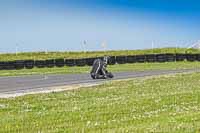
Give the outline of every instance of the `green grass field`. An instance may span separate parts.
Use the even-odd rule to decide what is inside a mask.
[[[200,51],[196,49],[177,48],[158,48],[154,49],[136,50],[128,50],[110,51],[100,51],[82,52],[47,52],[49,53],[43,52],[30,52],[14,54],[9,53],[5,54],[0,54],[0,61],[4,61],[23,60],[29,60],[27,59],[39,60],[52,59],[59,58],[74,59],[79,58],[98,57],[106,55],[112,56],[127,55],[136,55],[147,54],[151,54],[170,53],[200,53]]]
[[[175,132],[180,133],[196,133],[200,131],[200,73],[194,73],[192,74],[182,74],[167,76],[160,76],[149,78],[131,79],[123,81],[112,81],[95,87],[83,88],[76,90],[55,93],[45,94],[29,95],[15,98],[5,99],[0,99],[0,132],[4,133],[11,132],[29,133],[42,132],[49,133],[56,132],[54,133],[65,132],[167,132],[171,133]]]
[[[200,62],[167,62],[165,63],[143,63],[125,64],[121,64],[108,66],[108,70],[112,72],[132,71],[136,71],[151,70],[168,70],[173,69],[171,70],[180,69],[196,69],[200,68]],[[84,73],[89,73],[91,68],[92,67],[86,66],[84,67],[65,67],[57,68],[59,67],[51,68],[37,68],[31,69],[13,70],[0,70],[0,76],[14,76],[29,75],[33,75],[38,74],[36,75],[49,74],[65,74]]]

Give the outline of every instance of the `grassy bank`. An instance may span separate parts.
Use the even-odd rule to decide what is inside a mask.
[[[31,95],[8,99],[0,99],[0,132],[6,133],[7,132],[47,132],[108,132],[178,132],[182,133],[195,132],[200,132],[200,73],[195,73],[193,74],[181,74],[174,76],[165,76],[150,78],[144,78],[125,81],[116,81],[103,84],[99,86],[87,88],[82,88],[78,90],[55,93],[35,95]]]
[[[15,54],[0,54],[0,61],[5,61],[22,60],[26,60],[30,59],[41,60],[59,58],[67,58],[65,59],[74,58],[72,59],[80,58],[97,57],[107,55],[113,56],[126,55],[133,55],[150,54],[169,53],[200,53],[200,51],[195,49],[177,48],[158,48],[156,49],[135,50],[129,50],[111,51],[105,51],[107,52],[101,51],[83,52],[47,52],[49,53],[43,52],[36,52],[18,53],[17,55]]]
[[[125,64],[121,64],[108,66],[108,70],[114,72],[131,71],[135,71],[152,70],[164,70],[185,69],[189,69],[200,68],[200,62],[167,62],[165,63],[143,63]],[[57,68],[59,67],[51,68],[37,68],[31,69],[13,70],[0,70],[0,76],[19,76],[23,75],[46,74],[66,74],[85,73],[89,73],[91,68],[92,67],[86,66],[84,67],[67,67]]]

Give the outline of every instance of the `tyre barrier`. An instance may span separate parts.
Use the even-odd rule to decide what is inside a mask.
[[[135,63],[136,61],[136,60],[135,56],[127,56],[127,63]]]
[[[176,60],[176,56],[173,54],[166,54],[165,56],[166,58],[166,62],[174,62]]]
[[[55,66],[58,67],[64,67],[65,66],[65,62],[64,58],[62,59],[55,59]]]
[[[146,62],[155,62],[156,60],[156,55],[154,54],[147,54],[149,55],[145,55],[145,58]]]
[[[197,61],[197,54],[188,54],[186,55],[187,61],[189,61],[194,62],[192,61]]]
[[[197,54],[197,61],[200,61],[200,54]]]
[[[92,66],[94,61],[96,58],[86,58],[85,61],[86,61],[86,65],[91,66]]]
[[[24,69],[25,65],[24,63],[26,62],[23,60],[17,60],[15,61],[14,62],[15,69],[18,69],[16,70],[20,69]]]
[[[85,66],[86,64],[86,59],[75,59],[75,65],[78,66]]]
[[[34,68],[35,65],[34,60],[26,60],[24,63],[25,68],[30,69]]]
[[[166,62],[166,55],[164,54],[157,54],[156,57],[156,62],[162,62],[160,63],[165,62]]]
[[[35,67],[39,68],[43,68],[46,67],[46,60],[36,60],[35,63]]]
[[[7,61],[3,62],[2,60],[0,63],[0,70],[15,70],[27,68],[25,69],[31,69],[35,67],[41,68],[48,67],[50,68],[56,66],[56,67],[71,66],[83,66],[87,65],[88,66],[92,66],[94,60],[98,58],[101,59],[103,59],[103,57],[98,57],[94,58],[76,59],[58,59],[38,60],[25,60]],[[117,63],[120,64],[130,63],[134,63],[139,62],[137,63],[150,62],[164,62],[183,61],[200,61],[200,54],[149,54],[147,55],[140,55],[120,56],[111,56],[109,61],[108,63],[109,65],[113,65]]]
[[[136,55],[135,58],[136,62],[141,63],[145,62],[146,60],[145,55]]]
[[[75,60],[73,59],[65,59],[65,65],[67,66],[71,66],[69,67],[74,66],[75,66]]]
[[[116,56],[116,63],[121,64],[123,64],[127,63],[127,56]]]
[[[51,68],[55,66],[55,60],[53,59],[48,59],[50,60],[46,60],[46,67]]]
[[[176,57],[176,61],[183,61],[187,59],[186,56],[186,54],[177,54],[175,55]]]
[[[3,70],[14,70],[15,68],[14,61],[9,61],[5,62],[1,62],[0,64],[0,68]]]
[[[4,70],[4,62],[0,62],[0,70]]]
[[[115,65],[116,63],[116,57],[115,56],[111,56],[108,62],[108,65]]]

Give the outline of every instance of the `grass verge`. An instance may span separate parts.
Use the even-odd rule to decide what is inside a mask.
[[[182,74],[167,76],[161,76],[150,78],[143,78],[124,81],[117,81],[109,82],[99,86],[86,88],[82,88],[77,90],[46,94],[32,95],[8,99],[0,99],[0,132],[30,132],[80,132],[182,132],[180,133],[196,132],[200,131],[200,73],[194,73],[192,74]]]
[[[0,61],[4,61],[23,60],[30,60],[28,59],[37,60],[42,60],[60,58],[73,59],[82,58],[97,57],[107,55],[113,56],[117,56],[124,55],[124,56],[129,55],[135,55],[152,54],[171,53],[173,54],[178,53],[200,53],[200,51],[197,49],[178,48],[156,48],[154,49],[135,50],[129,50],[103,51],[77,52],[32,52],[18,53],[17,55],[13,53],[10,53],[0,54]]]
[[[200,62],[167,62],[165,63],[143,63],[125,64],[121,64],[108,66],[108,70],[112,72],[133,71],[137,71],[152,70],[166,70],[185,69],[191,69],[200,68]],[[37,68],[31,69],[13,70],[0,70],[0,76],[14,76],[29,75],[33,75],[38,74],[36,75],[47,74],[66,74],[85,73],[89,73],[91,68],[92,67],[86,66],[84,67],[65,67],[57,68],[59,67],[51,68]]]

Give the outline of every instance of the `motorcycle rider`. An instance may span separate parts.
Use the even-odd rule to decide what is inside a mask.
[[[94,60],[92,69],[90,73],[92,78],[95,79],[102,79],[113,78],[113,75],[106,70],[106,69],[108,62],[108,61],[110,57],[106,56],[104,56],[103,60],[101,59],[96,59]]]

